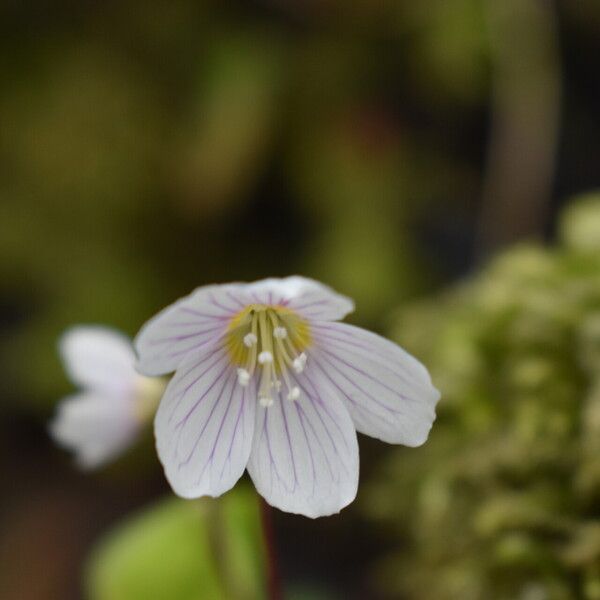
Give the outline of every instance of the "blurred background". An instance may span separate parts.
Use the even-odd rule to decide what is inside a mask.
[[[247,536],[229,575],[205,573],[215,535],[197,515],[172,499],[152,447],[151,433],[124,458],[94,474],[79,473],[66,453],[54,447],[45,429],[59,399],[72,391],[56,352],[60,332],[74,323],[108,323],[132,336],[154,312],[201,284],[301,273],[321,280],[357,300],[351,320],[395,339],[428,364],[443,397],[429,443],[419,449],[394,448],[361,436],[361,484],[357,501],[338,516],[315,521],[276,512],[275,531],[287,598],[348,598],[557,600],[600,599],[600,194],[600,4],[595,0],[421,0],[215,0],[1,1],[0,8],[0,295],[2,404],[0,410],[0,598],[26,600],[261,597],[261,565],[243,557],[259,555],[252,494],[243,486],[221,503],[231,540]],[[217,578],[250,578],[250,586],[234,593],[210,587]],[[182,554],[177,568],[162,564],[172,551]],[[150,590],[139,586],[157,568]],[[214,503],[206,502],[197,514],[214,511]]]

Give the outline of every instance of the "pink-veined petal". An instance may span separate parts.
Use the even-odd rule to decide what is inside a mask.
[[[346,408],[330,389],[323,386],[318,387],[304,374],[293,379],[301,390],[300,399],[293,401],[287,400],[284,392],[269,408],[257,407],[255,435],[248,470],[259,493],[272,505],[284,511],[301,514],[313,518],[337,513],[354,499],[357,491],[359,467],[358,462],[358,448],[355,429]]]
[[[433,385],[426,369],[420,362],[393,343],[371,332],[344,323],[314,323],[312,330],[315,344],[310,353],[309,363],[318,381],[334,386],[347,407],[358,431],[389,443],[398,443],[414,447],[425,443],[435,417],[435,406],[441,395]]]
[[[292,276],[281,279],[270,278],[247,285],[245,289],[247,295],[251,297],[254,302],[262,304],[281,305],[293,310],[308,320],[314,319],[327,321],[340,319],[354,310],[354,304],[352,300],[335,292],[330,288],[314,280],[298,276]]]
[[[85,392],[64,399],[58,406],[56,414],[49,426],[49,431],[56,443],[73,451],[80,467],[88,469],[97,467],[111,460],[123,452],[136,440],[139,430],[139,424],[135,417],[132,400],[101,395],[95,392]]]
[[[237,382],[237,375],[224,349],[199,355],[191,355],[181,364],[166,390],[155,418],[155,431],[157,450],[167,478],[175,492],[182,497],[218,496],[230,489],[244,472],[251,449],[256,405],[256,394],[253,386],[241,387]]]
[[[138,370],[147,375],[161,375],[174,371],[186,358],[189,353],[201,354],[218,341],[224,334],[232,317],[245,307],[250,302],[243,293],[243,284],[229,284],[225,285],[212,285],[199,288],[192,293],[164,309],[144,325],[136,337],[134,343],[138,356]]]
[[[88,325],[73,327],[64,333],[59,342],[59,351],[69,378],[76,384],[85,388],[109,395],[120,396],[130,394],[138,376],[134,368],[135,357],[131,342],[127,337],[117,331],[102,326]]]

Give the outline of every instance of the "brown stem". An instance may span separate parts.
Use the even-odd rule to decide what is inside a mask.
[[[492,64],[492,119],[483,194],[483,204],[479,227],[476,251],[480,260],[509,244],[542,233],[552,184],[559,123],[561,84],[555,17],[553,3],[542,0],[486,0]]]
[[[271,506],[265,502],[261,496],[260,501],[261,522],[266,549],[267,567],[267,591],[269,600],[282,600],[283,598],[281,583],[278,566],[276,546],[273,523],[273,510]]]

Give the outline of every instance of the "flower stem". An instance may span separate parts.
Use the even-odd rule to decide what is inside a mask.
[[[277,554],[276,547],[273,524],[273,511],[271,506],[261,497],[260,502],[261,522],[266,550],[267,568],[267,596],[269,600],[282,600],[283,598],[277,558]]]

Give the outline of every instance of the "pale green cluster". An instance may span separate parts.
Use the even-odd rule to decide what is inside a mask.
[[[481,273],[439,297],[400,312],[395,325],[395,339],[431,367],[434,382],[442,392],[438,420],[426,445],[418,450],[397,450],[377,475],[363,504],[369,515],[395,531],[396,550],[379,564],[374,574],[379,585],[395,597],[444,600],[594,600],[600,598],[600,197],[588,197],[570,205],[560,222],[558,247],[549,250],[537,244],[517,247],[500,255]]]

